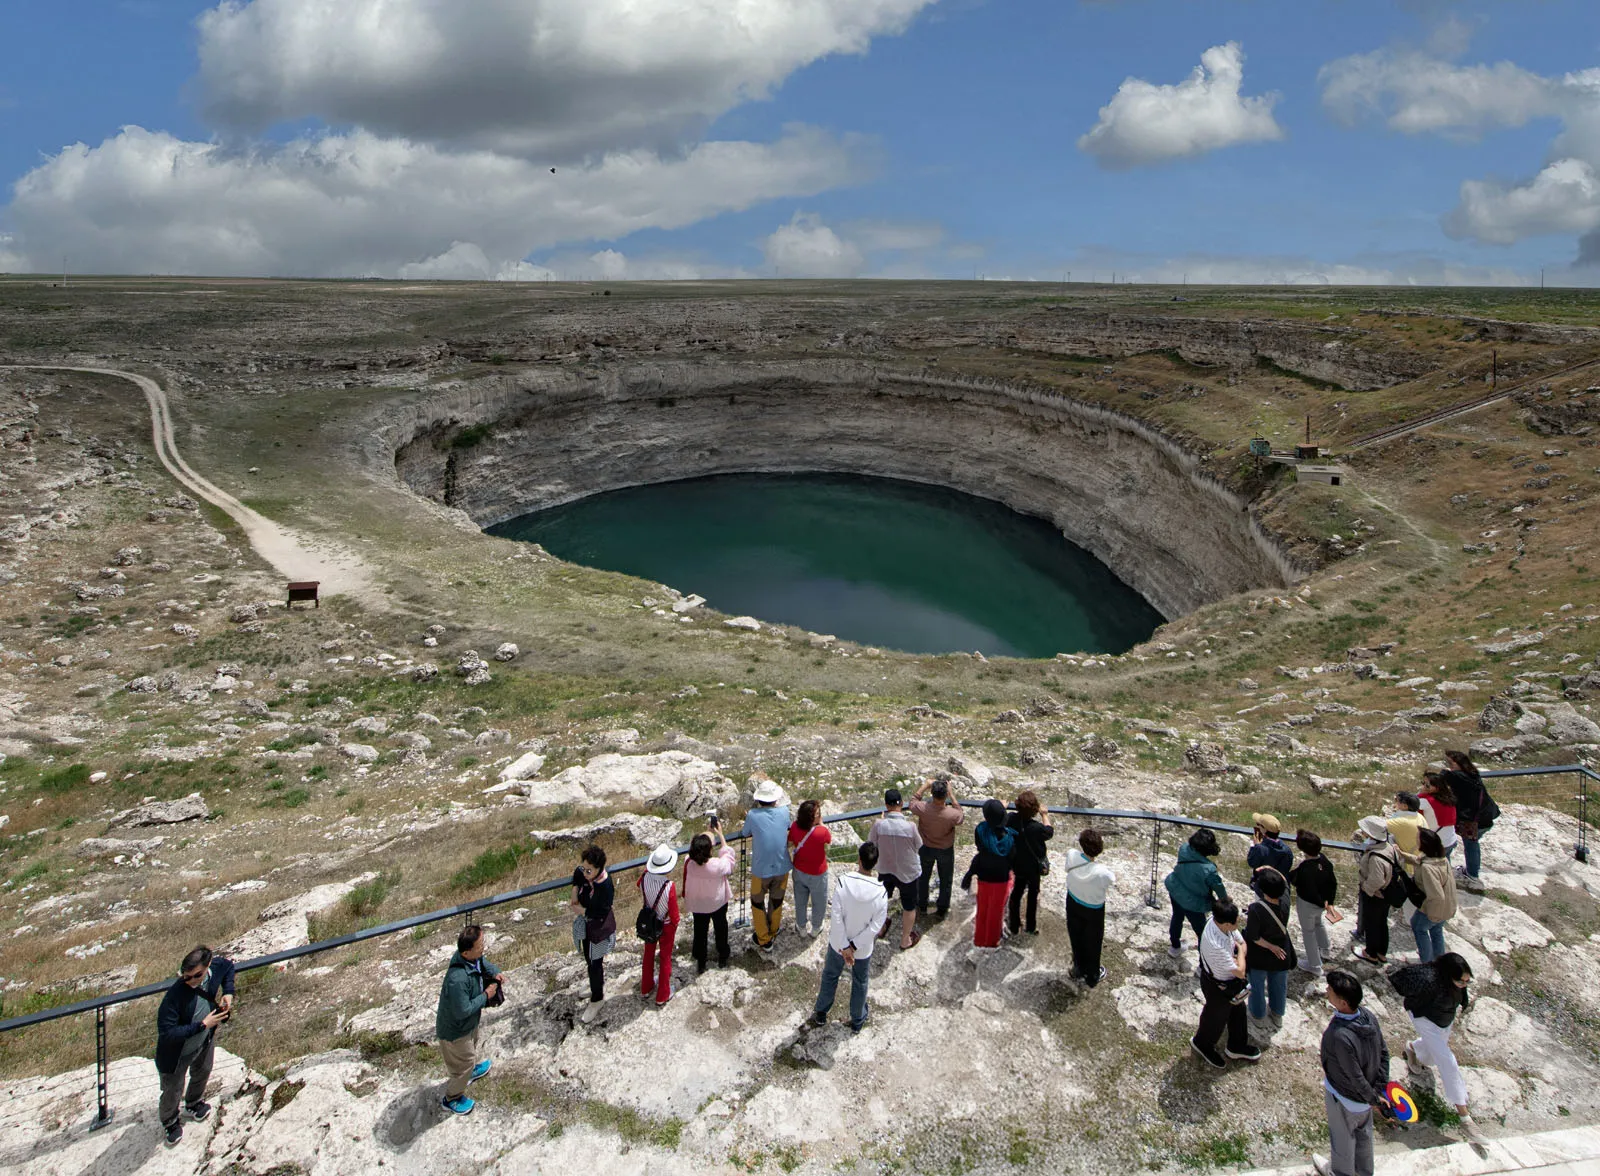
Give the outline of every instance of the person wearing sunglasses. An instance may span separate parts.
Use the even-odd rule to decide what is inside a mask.
[[[200,944],[182,959],[179,975],[164,995],[157,1016],[158,1039],[154,1058],[160,1081],[159,1119],[169,1148],[181,1142],[183,1131],[179,1104],[193,1121],[204,1121],[213,1109],[203,1099],[214,1061],[214,1037],[217,1027],[231,1017],[234,1001],[234,965],[224,957],[214,956],[210,948]]]

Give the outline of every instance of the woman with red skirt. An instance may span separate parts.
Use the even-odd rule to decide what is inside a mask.
[[[1011,857],[1017,834],[1007,825],[1008,815],[1004,801],[991,797],[983,806],[984,819],[975,830],[977,853],[969,870],[978,878],[977,907],[974,929],[974,946],[982,948],[999,947],[1012,882]]]

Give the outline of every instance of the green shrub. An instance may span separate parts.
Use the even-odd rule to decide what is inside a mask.
[[[71,765],[41,774],[39,781],[39,790],[53,794],[64,794],[88,782],[91,770],[88,766],[80,763]]]
[[[451,884],[455,889],[472,889],[493,883],[514,872],[531,853],[531,847],[524,843],[513,843],[503,847],[486,850],[478,855],[470,864],[452,875]]]

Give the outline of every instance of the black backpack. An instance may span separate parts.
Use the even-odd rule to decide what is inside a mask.
[[[1412,897],[1408,884],[1409,880],[1397,858],[1391,856],[1391,878],[1381,893],[1391,908],[1399,909]]]
[[[655,907],[667,893],[671,884],[669,881],[659,892],[655,903],[641,907],[636,919],[635,928],[636,934],[642,942],[653,943],[659,939],[665,928],[664,920]]]

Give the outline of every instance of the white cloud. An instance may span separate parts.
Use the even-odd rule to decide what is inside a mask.
[[[1319,71],[1323,105],[1336,120],[1351,126],[1369,116],[1382,117],[1391,129],[1408,134],[1436,132],[1475,137],[1490,129],[1521,126],[1535,118],[1556,114],[1560,106],[1560,84],[1504,61],[1491,65],[1461,66],[1424,53],[1383,50],[1335,60]]]
[[[764,97],[796,69],[830,54],[865,52],[874,36],[901,32],[932,0],[469,0],[226,0],[199,19],[202,108],[217,122],[251,131],[309,117],[418,141],[485,147],[524,155],[572,158],[620,147],[662,147],[697,135],[710,120],[745,101]]]
[[[1320,72],[1325,107],[1337,118],[1350,124],[1375,113],[1402,134],[1435,133],[1458,138],[1477,138],[1491,129],[1522,126],[1537,118],[1559,119],[1563,127],[1548,149],[1543,167],[1528,180],[1470,179],[1462,182],[1458,206],[1444,217],[1443,226],[1450,235],[1505,246],[1535,235],[1580,234],[1580,263],[1600,262],[1600,69],[1546,78],[1505,61],[1491,65],[1461,65],[1423,52],[1383,50],[1332,61]]]
[[[0,273],[10,273],[22,271],[25,265],[25,260],[15,248],[15,240],[10,234],[0,233]]]
[[[815,215],[796,212],[789,223],[780,227],[763,241],[763,250],[768,270],[777,277],[812,278],[841,278],[858,276],[865,268],[865,256],[857,245],[839,236]]]
[[[1244,54],[1237,41],[1209,48],[1189,78],[1175,85],[1159,85],[1130,77],[1123,82],[1109,104],[1100,109],[1098,123],[1077,141],[1080,149],[1095,156],[1103,168],[1124,169],[1196,156],[1233,145],[1282,139],[1285,134],[1273,115],[1277,94],[1241,98]]]
[[[644,228],[670,229],[773,198],[816,193],[861,175],[860,144],[796,126],[776,143],[705,142],[672,159],[644,151],[611,153],[581,168],[549,168],[484,150],[453,151],[358,131],[239,152],[130,127],[98,147],[71,146],[19,180],[9,212],[25,254],[37,263],[66,251],[101,272],[496,277],[532,252],[573,241],[614,239]]]

